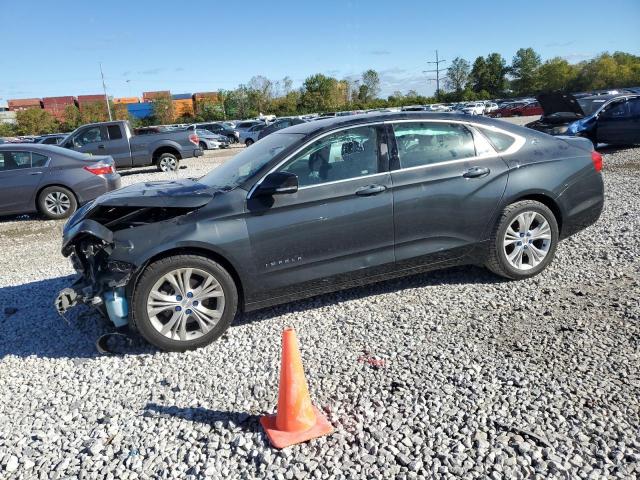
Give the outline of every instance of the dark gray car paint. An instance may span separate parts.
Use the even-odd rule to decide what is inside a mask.
[[[33,212],[37,210],[37,199],[38,193],[48,186],[62,186],[72,191],[80,205],[92,200],[103,194],[115,190],[121,186],[120,174],[96,175],[87,171],[82,168],[103,161],[113,163],[111,156],[92,156],[82,160],[69,156],[68,151],[58,146],[38,144],[4,144],[0,146],[0,151],[26,151],[48,156],[49,160],[44,167],[24,168],[4,171],[0,171],[0,215],[4,215]]]
[[[190,158],[204,154],[200,148],[189,140],[190,131],[185,130],[187,129],[133,136],[132,131],[127,121],[115,121],[83,125],[70,134],[63,146],[82,152],[97,155],[107,154],[113,157],[118,168],[125,168],[152,165],[161,152],[173,153],[179,159]],[[74,139],[85,131],[96,127],[100,127],[102,141],[87,144],[80,146],[74,145]],[[108,126],[113,126],[119,129],[122,138],[111,139],[108,133]]]
[[[99,198],[92,208],[71,218],[64,230],[65,254],[81,243],[74,226],[91,217],[91,210],[101,205],[156,206],[169,210],[183,196],[191,198],[195,192],[205,192],[212,197],[199,208],[163,221],[114,230],[109,259],[128,263],[138,275],[153,258],[188,251],[210,255],[228,268],[238,283],[245,311],[326,291],[452,264],[483,263],[488,239],[499,214],[506,205],[523,198],[535,198],[549,205],[559,216],[563,237],[596,221],[603,206],[603,185],[601,175],[593,168],[590,143],[583,139],[564,140],[496,120],[448,114],[435,114],[418,112],[331,118],[290,127],[280,132],[302,134],[300,141],[282,152],[242,185],[229,191],[215,191],[188,179],[171,184],[136,186]],[[390,172],[298,190],[295,194],[249,199],[249,193],[261,179],[299,147],[336,128],[393,121],[430,119],[494,126],[525,138],[526,142],[516,153],[435,166],[413,174],[398,170],[392,161]],[[462,178],[462,172],[474,166],[487,166],[493,174],[480,178]],[[355,191],[372,184],[384,186],[379,195],[357,197]],[[111,276],[106,272],[101,285],[92,285],[98,290],[104,288]],[[128,279],[130,290],[135,282]]]

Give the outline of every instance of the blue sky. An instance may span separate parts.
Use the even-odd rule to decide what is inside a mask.
[[[133,1],[72,2],[63,0],[4,1],[0,11],[0,99],[101,93],[98,62],[102,62],[110,96],[140,96],[142,91],[169,89],[174,93],[230,89],[258,74],[276,80],[288,75],[298,87],[306,76],[318,72],[342,78],[357,75],[371,67],[381,73],[383,95],[413,89],[423,93],[432,93],[435,86],[422,71],[432,68],[425,62],[433,59],[435,48],[446,61],[459,55],[471,61],[477,56],[499,51],[509,62],[519,47],[534,47],[544,59],[559,55],[574,63],[605,51],[621,50],[640,55],[640,0],[576,1],[409,1],[346,0],[294,1]]]

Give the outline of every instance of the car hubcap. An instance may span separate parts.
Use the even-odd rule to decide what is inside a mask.
[[[176,160],[172,158],[163,158],[161,161],[161,169],[164,171],[171,171],[176,170]]]
[[[551,245],[551,231],[549,223],[543,215],[537,212],[531,211],[526,211],[517,215],[510,224],[505,233],[503,241],[503,246],[507,260],[511,266],[519,270],[528,270],[534,268],[542,262],[549,252]]]
[[[56,215],[61,215],[67,212],[70,207],[71,203],[70,199],[65,193],[61,192],[52,192],[47,195],[45,199],[45,207],[49,213]]]
[[[160,333],[171,340],[187,341],[196,339],[204,335],[217,325],[224,311],[225,301],[224,293],[220,284],[213,275],[200,269],[184,268],[172,271],[164,275],[155,283],[150,292],[147,301],[147,312],[152,325]]]

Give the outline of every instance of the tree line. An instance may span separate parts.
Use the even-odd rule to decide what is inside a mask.
[[[288,77],[276,81],[260,75],[231,90],[220,90],[216,98],[198,99],[195,104],[194,112],[176,119],[170,97],[154,99],[153,115],[145,119],[130,118],[125,105],[110,105],[115,119],[130,120],[135,127],[149,125],[252,118],[262,114],[285,116],[311,113],[393,107],[422,104],[531,96],[545,91],[567,91],[572,92],[640,85],[640,57],[626,52],[603,53],[591,59],[575,63],[556,57],[543,61],[533,48],[520,48],[509,63],[499,52],[477,57],[473,62],[460,57],[453,59],[448,66],[439,98],[421,95],[414,90],[394,92],[386,98],[380,98],[381,82],[379,73],[370,68],[357,78],[337,78],[319,73],[307,77],[300,88],[293,88],[293,81]],[[59,120],[46,110],[33,109],[17,112],[17,125],[0,124],[0,136],[40,134],[72,130],[83,124],[108,120],[106,105],[103,101],[81,107],[68,106]]]

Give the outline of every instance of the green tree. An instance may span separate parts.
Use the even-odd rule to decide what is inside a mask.
[[[489,92],[490,96],[497,97],[502,96],[507,88],[507,84],[506,75],[508,71],[505,59],[498,53],[495,52],[488,55],[485,60],[486,68],[486,73],[484,89],[485,89]]]
[[[461,93],[464,89],[468,81],[471,69],[471,67],[468,61],[460,57],[456,57],[451,62],[450,66],[448,67],[445,82],[447,87],[457,93]]]
[[[338,87],[338,82],[335,78],[326,76],[322,74],[316,74],[309,77],[304,81],[299,105],[302,112],[320,112],[335,111],[341,104],[344,105],[344,97],[340,99],[340,91]]]
[[[484,57],[480,56],[475,59],[471,71],[469,75],[469,81],[468,83],[471,89],[475,92],[479,92],[486,89],[488,83],[488,76],[487,65]]]
[[[61,130],[68,132],[73,131],[83,123],[79,109],[74,105],[67,105],[64,110],[63,114],[63,118],[61,124]]]
[[[362,77],[362,83],[359,88],[359,100],[364,103],[369,102],[376,98],[379,94],[380,90],[380,80],[379,75],[374,69],[370,69],[363,72]]]
[[[153,106],[153,118],[155,123],[162,125],[169,124],[173,123],[174,119],[174,114],[173,103],[170,96],[166,95],[162,95],[152,100]]]
[[[59,123],[49,111],[38,108],[32,108],[16,112],[16,122],[17,120],[16,133],[19,135],[39,135],[43,134],[54,133],[59,130]]]
[[[539,68],[537,72],[537,78],[536,82],[538,86],[538,90],[547,92],[556,91],[568,91],[575,82],[578,74],[579,69],[575,66],[570,64],[567,60],[559,57],[555,57],[544,62]]]
[[[201,122],[225,120],[225,115],[224,108],[222,102],[217,102],[209,98],[197,99],[196,103],[195,120]]]
[[[536,92],[538,88],[537,76],[541,61],[540,55],[535,52],[532,48],[520,48],[513,58],[510,70],[512,78],[512,88],[517,95],[521,96],[526,95],[530,95]]]
[[[0,122],[0,137],[9,137],[14,136],[16,132],[16,128],[15,124],[5,123],[7,122]]]

